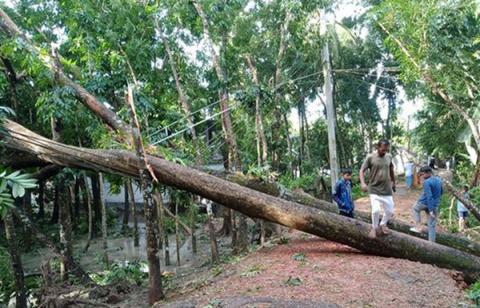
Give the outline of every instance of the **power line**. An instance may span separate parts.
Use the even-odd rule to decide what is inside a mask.
[[[208,108],[220,102],[220,100],[218,100],[206,106],[200,108],[195,111],[190,113],[179,119],[171,123],[164,127],[162,127],[158,129],[152,133],[149,134],[148,137],[149,138],[154,135],[157,134],[163,130],[165,130],[170,127],[177,123],[182,121],[190,117],[204,109]]]
[[[192,125],[189,125],[185,128],[170,135],[155,142],[151,143],[151,145],[155,145],[161,143],[162,143],[180,134],[189,130],[194,127],[206,122],[211,119],[228,111],[238,107],[241,103],[238,103],[231,106],[224,110],[214,114]]]

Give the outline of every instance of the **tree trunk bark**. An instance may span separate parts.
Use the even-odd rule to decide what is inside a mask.
[[[207,221],[210,240],[210,244],[212,257],[212,263],[214,264],[218,263],[219,259],[218,247],[216,237],[214,224],[213,226],[213,218],[212,203],[209,199],[207,205],[207,215],[208,219]]]
[[[281,79],[282,63],[286,48],[286,38],[291,17],[290,9],[287,9],[284,21],[280,28],[280,39],[278,51],[275,63],[274,85],[274,89],[275,97],[274,122],[272,126],[272,170],[277,171],[279,170],[280,160],[279,146],[281,125],[282,121],[281,111],[280,107],[282,103],[281,101],[282,99],[280,89],[282,78]]]
[[[11,261],[12,269],[15,279],[16,306],[18,308],[27,308],[27,299],[24,280],[24,272],[20,255],[18,248],[13,218],[11,213],[7,213],[4,219],[5,226],[5,230]]]
[[[26,189],[24,195],[22,199],[23,207],[24,210],[26,215],[31,219],[33,219],[33,213],[32,204],[31,191],[30,189]],[[32,246],[32,237],[30,232],[25,228],[24,229],[24,244],[27,248]]]
[[[141,138],[140,126],[135,112],[135,108],[133,98],[133,92],[129,85],[126,102],[132,124],[132,141],[135,147],[136,152],[138,176],[140,177],[140,183],[141,189],[144,199],[144,206],[146,225],[146,238],[147,258],[149,270],[149,286],[148,301],[150,305],[164,298],[161,276],[160,261],[157,252],[158,252],[155,225],[153,198],[153,187],[152,180],[156,179],[144,150]]]
[[[92,202],[92,198],[90,190],[88,186],[89,183],[87,179],[88,179],[87,176],[83,175],[81,179],[82,179],[81,187],[82,185],[84,192],[85,203],[87,207],[87,217],[88,227],[87,242],[84,248],[83,252],[86,253],[90,245],[91,241],[93,238],[93,215]]]
[[[37,202],[39,207],[38,218],[39,219],[43,219],[45,215],[44,197],[45,183],[43,180],[39,182],[38,193]]]
[[[292,161],[294,160],[293,149],[292,142],[289,133],[289,125],[286,113],[283,113],[283,117],[285,128],[285,133],[287,142],[288,156],[288,167],[293,179],[295,178],[294,166]]]
[[[81,199],[80,201],[81,194],[80,185],[80,181],[77,177],[75,180],[74,189],[74,193],[73,191],[74,197],[74,221],[77,226],[80,220],[80,215]]]
[[[68,203],[69,197],[68,189],[65,183],[58,183],[59,193],[59,212],[60,234],[60,239],[61,251],[63,256],[61,264],[61,280],[65,282],[68,278],[68,275],[71,270],[69,260],[73,259],[72,231],[72,227],[69,202]]]
[[[126,181],[124,183],[124,209],[122,225],[122,233],[126,233],[127,229],[128,231],[128,227],[130,212],[130,207],[129,200],[128,185]]]
[[[101,226],[101,203],[100,190],[98,180],[98,176],[99,175],[95,174],[90,176],[90,178],[92,189],[92,196],[93,214],[94,212],[93,219],[93,226],[92,231],[93,237],[97,237],[99,226],[100,224]]]
[[[104,190],[104,186],[103,175],[100,171],[100,173],[98,173],[98,180],[100,197],[101,211],[101,226],[102,240],[103,256],[104,266],[108,269],[110,268],[109,263],[108,253],[107,251],[108,247],[107,238],[107,214],[105,201]]]
[[[164,231],[165,233],[164,226],[164,221],[165,211],[166,209],[163,202],[163,198],[161,192],[157,186],[155,190],[153,196],[156,207],[157,219],[157,226],[158,230],[157,233],[158,247],[159,249],[163,249]]]
[[[160,183],[188,191],[227,206],[253,218],[261,218],[353,247],[365,252],[383,256],[402,258],[436,265],[440,267],[454,269],[464,272],[468,281],[480,278],[480,258],[464,252],[394,231],[388,236],[372,239],[368,237],[371,227],[367,223],[324,211],[303,206],[299,204],[270,196],[193,169],[170,162],[158,157],[148,156],[148,162]],[[9,120],[4,120],[4,130],[0,131],[1,139],[6,147],[35,154],[38,158],[61,165],[78,168],[84,168],[137,177],[141,160],[132,152],[115,150],[93,150],[61,144],[42,137]]]
[[[131,205],[133,222],[133,229],[134,247],[139,247],[139,231],[138,226],[137,209],[136,205],[135,198],[132,181],[133,180],[129,179],[127,181],[127,186],[129,198],[129,201]]]
[[[175,217],[178,219],[175,219],[175,232],[176,250],[176,257],[177,261],[176,265],[178,268],[181,264],[180,255],[180,236],[179,232],[180,232],[179,228],[178,211],[178,200],[175,200]]]
[[[50,220],[50,224],[54,224],[58,223],[59,219],[59,189],[58,185],[55,185],[54,188],[54,193],[53,208],[52,215]]]
[[[260,86],[259,82],[256,68],[253,63],[250,55],[246,55],[246,60],[250,70],[252,74],[252,78],[256,87],[257,87],[256,91],[255,110],[256,110],[255,117],[257,144],[257,162],[259,167],[267,165],[267,154],[268,152],[266,139],[263,126],[263,121],[261,109]]]
[[[179,98],[179,102],[184,112],[189,126],[193,144],[195,149],[196,155],[196,165],[203,165],[204,162],[195,126],[194,125],[194,118],[192,115],[191,107],[190,103],[187,98],[186,94],[177,71],[175,60],[169,44],[168,39],[164,36],[160,27],[158,23],[155,24],[160,34],[161,39],[165,48],[172,73],[174,77],[177,91]]]

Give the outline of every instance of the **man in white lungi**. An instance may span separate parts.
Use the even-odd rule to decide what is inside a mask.
[[[362,191],[368,191],[370,196],[372,215],[372,229],[368,237],[375,238],[378,232],[388,235],[390,231],[387,226],[388,222],[393,215],[394,209],[393,193],[395,190],[395,185],[394,166],[392,160],[392,156],[388,153],[390,149],[390,142],[387,140],[380,140],[377,145],[377,150],[367,156],[361,167],[359,174]],[[368,187],[365,180],[365,174],[368,169]],[[380,213],[382,206],[384,214],[380,222]]]

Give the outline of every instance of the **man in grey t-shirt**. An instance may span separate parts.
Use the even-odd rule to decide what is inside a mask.
[[[359,174],[362,191],[369,191],[372,213],[372,229],[369,235],[371,238],[375,238],[378,230],[381,229],[383,234],[389,234],[390,232],[387,226],[389,219],[393,216],[394,204],[392,195],[395,190],[395,185],[394,168],[391,155],[389,154],[390,142],[387,140],[380,140],[377,145],[377,150],[367,156],[361,167]],[[369,170],[369,176],[368,187],[365,181],[365,172]],[[381,206],[383,206],[384,214],[380,223],[379,221]]]

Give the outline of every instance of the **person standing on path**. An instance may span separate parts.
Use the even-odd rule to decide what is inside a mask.
[[[420,169],[420,175],[423,180],[423,191],[413,208],[413,214],[416,225],[415,227],[410,228],[410,231],[420,233],[421,229],[420,223],[421,221],[421,211],[426,211],[428,214],[428,240],[434,242],[436,239],[436,226],[439,209],[440,199],[443,193],[442,182],[438,176],[432,176],[433,172],[431,166],[425,166]]]
[[[376,151],[368,155],[362,165],[359,174],[362,191],[368,191],[370,196],[372,215],[372,229],[368,237],[375,238],[379,230],[387,236],[390,232],[387,225],[394,212],[393,192],[395,191],[395,185],[394,166],[392,160],[392,156],[388,153],[390,149],[390,141],[383,139],[378,142]],[[384,215],[379,223],[381,207],[383,207]],[[365,173],[369,169],[368,180],[368,186],[365,180]]]
[[[457,210],[459,221],[459,232],[464,232],[465,229],[466,219],[467,218],[469,213],[468,210],[460,200],[457,200]],[[464,185],[463,189],[464,189],[463,193],[463,197],[467,200],[471,199],[470,198],[468,192],[469,188],[468,185]]]
[[[409,160],[405,165],[404,167],[405,169],[405,173],[406,185],[407,189],[411,189],[412,188],[414,176],[413,175],[414,164]]]

